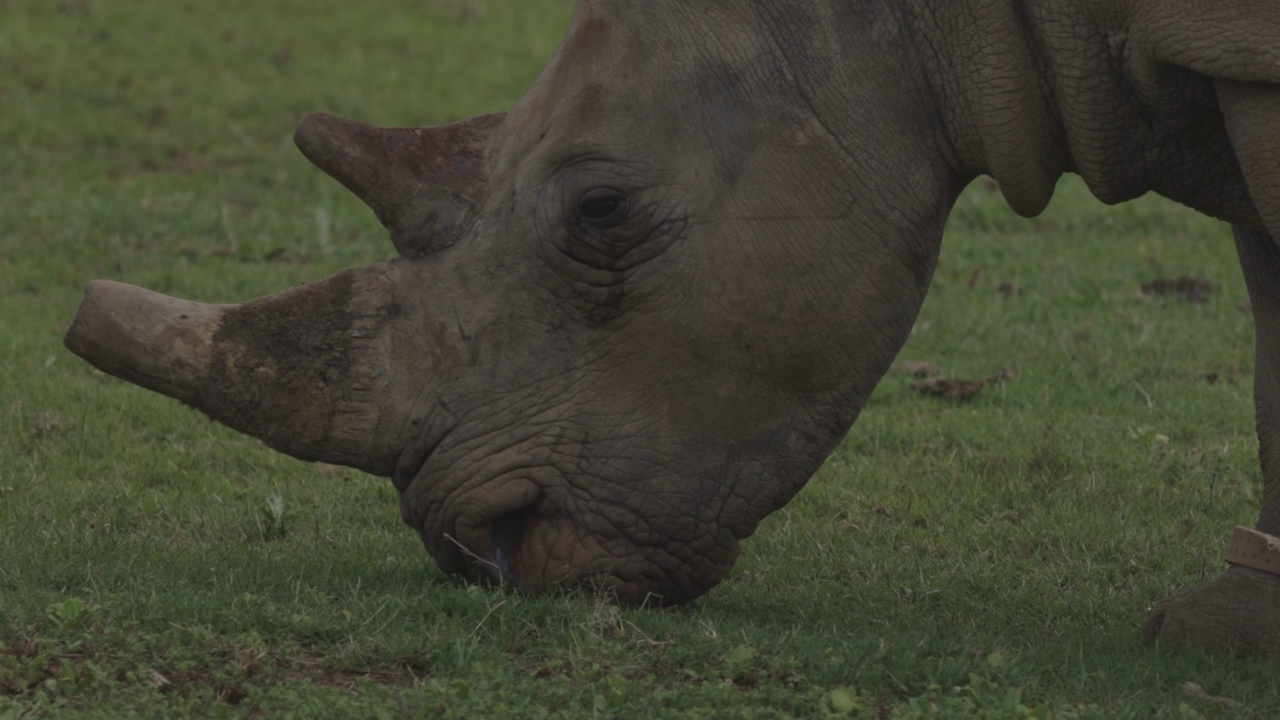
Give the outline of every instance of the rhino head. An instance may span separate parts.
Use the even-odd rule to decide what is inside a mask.
[[[174,397],[292,457],[344,464],[394,480],[404,518],[444,570],[532,591],[587,585],[625,602],[681,603],[719,583],[762,518],[791,499],[840,440],[909,332],[933,271],[943,221],[961,185],[944,164],[929,117],[910,103],[895,62],[891,15],[865,19],[880,32],[885,66],[847,66],[828,37],[784,43],[791,20],[821,28],[817,18],[780,18],[755,5],[583,0],[559,50],[529,93],[510,112],[432,128],[388,129],[317,114],[302,120],[295,139],[305,155],[373,207],[399,252],[396,258],[243,304],[207,306],[104,280],[88,284],[66,346],[106,372]],[[711,24],[715,37],[690,38],[690,28]]]

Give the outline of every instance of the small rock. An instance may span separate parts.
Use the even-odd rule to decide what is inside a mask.
[[[159,672],[153,669],[148,669],[148,678],[152,685],[158,689],[163,689],[172,684],[171,681]]]
[[[1225,707],[1234,708],[1240,705],[1239,701],[1229,698],[1209,695],[1199,684],[1192,681],[1184,681],[1181,686],[1182,692],[1188,697],[1200,701],[1212,703]]]

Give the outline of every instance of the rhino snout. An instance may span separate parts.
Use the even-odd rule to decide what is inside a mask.
[[[666,606],[685,603],[705,593],[725,576],[737,555],[738,543],[712,519],[696,524],[703,538],[691,541],[638,516],[629,506],[646,501],[642,492],[625,498],[619,491],[632,485],[625,480],[535,472],[517,479],[472,480],[464,486],[447,492],[448,479],[423,474],[401,495],[405,520],[418,530],[427,548],[442,569],[480,584],[531,593],[579,591],[628,605]],[[681,522],[682,531],[695,525]]]

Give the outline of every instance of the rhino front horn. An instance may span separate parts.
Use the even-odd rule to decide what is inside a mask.
[[[303,119],[295,132],[295,143],[309,160],[348,188],[372,208],[401,255],[415,257],[451,246],[469,226],[488,186],[484,152],[494,130],[500,126],[506,114],[483,115],[446,125],[418,128],[389,128],[374,126],[317,112]]]
[[[232,428],[258,438],[271,447],[301,459],[344,464],[376,474],[391,475],[403,444],[398,434],[406,421],[388,383],[388,326],[397,315],[385,263],[354,271],[243,304],[211,305],[174,298],[131,285],[101,280],[90,282],[64,341],[68,348],[104,372],[180,400]]]

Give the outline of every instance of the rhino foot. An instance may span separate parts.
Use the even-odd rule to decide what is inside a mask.
[[[1271,657],[1280,658],[1280,576],[1240,565],[1233,565],[1210,581],[1160,601],[1148,616],[1144,630],[1147,640],[1153,642],[1193,643],[1211,651],[1233,650],[1258,652]]]

